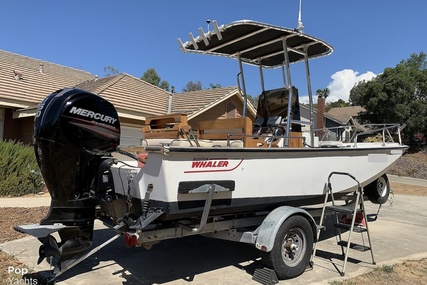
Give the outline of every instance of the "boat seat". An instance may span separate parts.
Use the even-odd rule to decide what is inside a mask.
[[[256,118],[255,122],[253,124],[253,135],[258,135],[262,134],[265,130],[265,127],[263,127],[265,119],[263,118]]]
[[[282,117],[280,116],[271,116],[273,117],[269,117],[267,121],[267,126],[269,130],[270,133],[275,136],[280,136],[284,135],[285,131],[282,124]]]
[[[280,116],[271,116],[273,117],[269,117],[267,121],[267,126],[269,127],[273,127],[280,126],[282,122],[282,117]]]

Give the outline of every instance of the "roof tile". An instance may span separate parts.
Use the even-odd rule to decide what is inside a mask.
[[[42,101],[46,96],[59,89],[66,87],[71,87],[78,83],[94,78],[94,75],[84,71],[52,63],[42,60],[20,55],[6,51],[0,49],[0,101],[13,102],[14,106],[25,108],[29,107]]]

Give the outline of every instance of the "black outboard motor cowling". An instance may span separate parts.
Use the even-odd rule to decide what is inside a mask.
[[[63,89],[51,94],[41,103],[36,116],[34,128],[34,144],[36,156],[43,177],[52,199],[49,213],[39,224],[44,225],[51,225],[59,222],[67,227],[58,231],[62,241],[58,243],[50,236],[40,239],[43,244],[40,250],[39,264],[44,257],[52,257],[55,265],[61,266],[61,262],[71,258],[81,253],[91,245],[95,215],[96,200],[94,196],[98,169],[103,160],[103,156],[109,155],[120,144],[120,124],[117,112],[112,104],[99,96],[79,89]]]

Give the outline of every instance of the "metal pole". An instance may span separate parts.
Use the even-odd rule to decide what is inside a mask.
[[[247,96],[245,82],[243,70],[243,67],[241,59],[240,53],[238,53],[238,59],[241,76],[242,84],[243,93],[244,101],[242,116],[245,117],[246,117],[247,101]]]
[[[293,94],[291,76],[289,64],[289,58],[287,44],[286,39],[284,36],[282,39],[284,56],[285,58],[285,65],[287,78],[287,82],[289,85],[289,92],[287,116],[286,136],[285,143],[286,146],[289,146],[289,140],[291,125],[291,114],[292,104]]]
[[[286,88],[289,88],[289,86],[286,81],[285,71],[284,68],[285,63],[284,61],[281,67],[282,77],[284,85]]]
[[[264,80],[263,71],[261,62],[260,61],[259,66],[260,79],[262,92],[265,91],[265,87]]]
[[[312,92],[311,79],[309,67],[308,56],[307,52],[308,48],[306,45],[304,48],[304,55],[306,71],[306,75],[308,92],[309,99],[310,113],[310,132],[311,142],[310,140],[311,147],[314,147],[314,114],[313,103]]]
[[[172,103],[174,92],[174,87],[172,86],[171,92],[169,94],[168,107],[167,114],[170,114],[171,112],[172,107]]]

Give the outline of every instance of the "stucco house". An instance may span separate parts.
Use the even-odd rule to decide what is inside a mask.
[[[354,129],[350,128],[346,128],[346,126],[357,126],[359,131],[363,131],[365,130],[363,126],[361,126],[359,119],[359,113],[360,113],[366,110],[360,106],[350,106],[346,107],[341,107],[331,108],[325,115],[325,127],[330,130],[328,134],[328,140],[336,140],[344,142],[350,141],[352,134],[353,136]]]
[[[234,118],[242,117],[243,113],[243,98],[240,94],[239,90],[237,86],[230,87],[222,87],[174,94],[172,98],[172,113],[184,113],[188,115],[188,122],[193,129],[197,129],[198,122],[202,120],[208,120]],[[246,115],[254,122],[256,115],[256,109],[248,102]]]
[[[39,104],[47,95],[58,89],[68,86],[73,86],[84,81],[94,79],[95,76],[85,71],[80,70],[9,52],[0,50],[0,139],[20,140],[25,143],[32,143],[33,124],[35,111],[28,111],[27,109]]]
[[[242,117],[243,99],[237,87],[227,87],[173,94],[126,73],[102,78],[96,76],[84,71],[5,51],[0,50],[0,139],[19,140],[28,144],[32,143],[33,123],[38,104],[48,95],[57,90],[67,87],[76,87],[99,95],[111,102],[118,111],[122,130],[121,145],[140,145],[142,138],[141,129],[147,117],[169,113],[187,113],[189,123],[193,128],[197,128],[197,121],[221,118]],[[255,116],[255,110],[252,105],[248,103],[247,114],[252,120]]]
[[[121,126],[121,145],[140,145],[143,138],[141,129],[144,124],[147,117],[172,113],[187,114],[187,119],[190,126],[196,131],[198,121],[231,117],[241,117],[243,106],[243,99],[237,87],[230,87],[209,89],[173,94],[126,73],[123,73],[118,75],[87,81],[77,85],[76,88],[82,89],[99,95],[111,102],[117,110],[120,118]],[[247,114],[252,120],[255,116],[255,110],[250,104],[248,108],[250,110]]]

